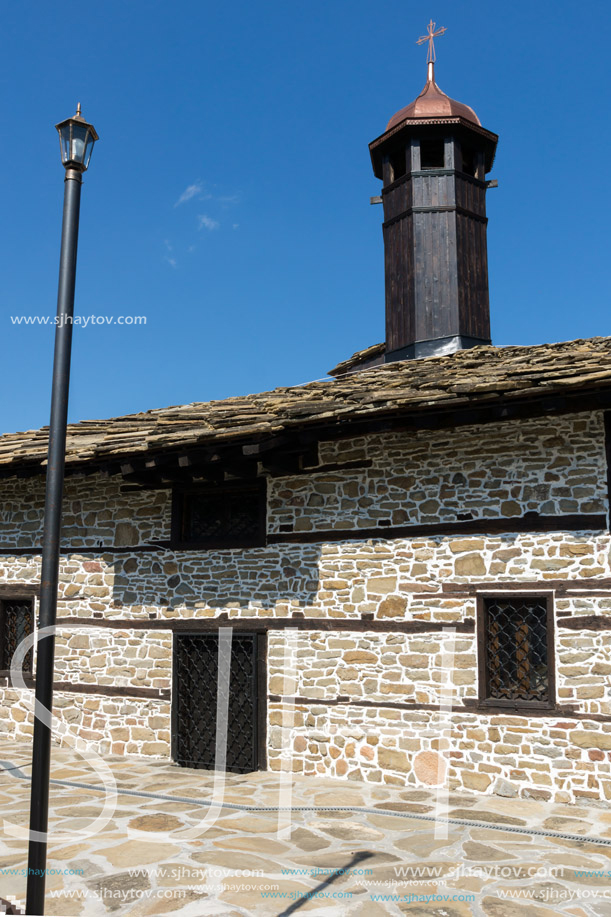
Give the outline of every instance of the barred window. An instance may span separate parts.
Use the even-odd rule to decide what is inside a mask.
[[[173,541],[177,546],[210,548],[237,547],[249,547],[265,544],[266,530],[266,507],[265,480],[246,485],[221,484],[215,487],[174,492],[173,511]]]
[[[490,704],[518,706],[524,705],[551,706],[554,700],[553,681],[553,643],[551,611],[548,596],[504,596],[484,597],[480,609],[479,631],[480,641],[480,699]]]
[[[21,641],[32,633],[34,629],[34,612],[32,599],[26,598],[0,600],[0,671],[6,672],[10,669],[11,661],[16,650]],[[30,649],[24,659],[23,668],[25,672],[32,672],[32,650]]]

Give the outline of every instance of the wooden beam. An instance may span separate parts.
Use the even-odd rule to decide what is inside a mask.
[[[509,533],[561,531],[605,531],[607,526],[606,514],[578,514],[543,516],[528,513],[524,516],[505,518],[484,518],[464,521],[396,526],[391,525],[359,529],[336,529],[301,532],[294,531],[268,535],[268,543],[313,543],[371,539],[390,539],[408,537],[424,537],[477,534],[492,535]]]
[[[449,627],[456,628],[457,632],[471,634],[475,632],[475,620],[471,618],[456,622],[415,621],[351,618],[307,618],[301,617],[273,618],[255,617],[245,618],[229,617],[225,612],[214,618],[198,619],[166,619],[162,618],[150,619],[117,618],[111,619],[103,616],[99,618],[63,617],[57,619],[57,627],[99,627],[122,630],[128,629],[139,630],[170,630],[179,632],[194,633],[215,631],[221,626],[230,626],[235,630],[255,631],[259,632],[288,629],[329,632],[343,632],[406,633],[415,634],[438,633]]]

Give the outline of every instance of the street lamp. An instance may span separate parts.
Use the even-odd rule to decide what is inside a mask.
[[[59,133],[62,163],[66,169],[75,169],[81,173],[87,170],[92,152],[94,143],[99,139],[93,125],[87,123],[82,116],[80,103],[78,103],[75,116],[59,123],[56,127]]]
[[[82,175],[88,167],[94,143],[98,138],[96,131],[81,115],[79,103],[75,116],[56,125],[59,134],[62,163],[65,168],[65,181],[55,342],[53,369],[43,536],[40,598],[39,629],[54,628],[56,619],[67,418],[79,216]],[[52,712],[55,638],[54,630],[38,636],[36,659],[36,703],[33,742],[26,915],[43,915],[46,871],[51,743],[50,721],[43,721],[37,714],[41,706]]]

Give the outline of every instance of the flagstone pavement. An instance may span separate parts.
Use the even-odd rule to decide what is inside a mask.
[[[119,756],[104,757],[117,785],[117,801],[103,821],[93,824],[103,811],[105,792],[97,767],[69,748],[53,746],[46,914],[62,917],[118,917],[226,915],[230,917],[278,917],[295,914],[375,917],[406,914],[437,917],[552,917],[556,915],[611,917],[611,807],[553,805],[533,800],[450,793],[443,803],[433,790],[322,779],[265,772],[237,775],[183,768],[166,761]],[[0,897],[24,905],[28,840],[14,835],[28,823],[31,748],[26,742],[0,741]]]

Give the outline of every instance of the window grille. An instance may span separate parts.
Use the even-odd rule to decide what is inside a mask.
[[[480,648],[484,658],[483,686],[484,700],[501,703],[549,705],[552,699],[550,685],[552,651],[551,646],[550,620],[547,597],[504,596],[484,598],[482,635],[483,643]]]
[[[181,765],[198,768],[214,769],[216,758],[216,731],[218,676],[218,634],[200,635],[176,635],[174,641],[174,672],[173,709],[174,759]],[[226,769],[231,772],[247,773],[257,769],[257,712],[258,708],[257,659],[257,638],[255,634],[233,633],[231,647],[226,759]]]
[[[174,497],[174,539],[179,545],[202,547],[247,547],[265,544],[266,526],[266,508],[264,482],[258,482],[252,486],[219,486],[215,488],[177,492]]]
[[[17,599],[13,600],[1,600],[0,605],[0,670],[9,671],[13,656],[18,646],[23,639],[33,633],[34,625],[33,603],[31,599]],[[22,671],[32,673],[32,649],[30,649],[25,657]]]

